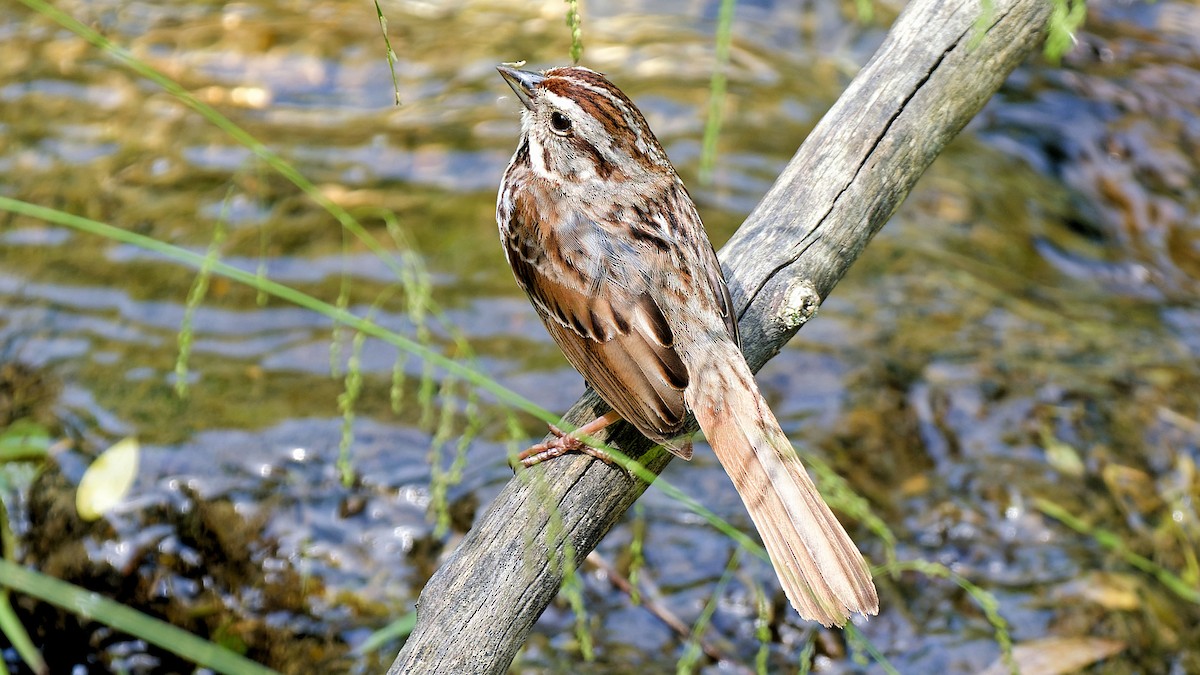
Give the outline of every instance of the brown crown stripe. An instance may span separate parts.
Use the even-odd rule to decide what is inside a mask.
[[[623,134],[617,132],[628,130],[645,130],[651,147],[659,143],[647,126],[644,118],[633,102],[623,93],[596,73],[580,69],[569,69],[569,75],[556,74],[566,69],[553,69],[546,72],[546,78],[540,86],[545,90],[573,101],[586,113],[599,120],[612,139],[620,138]],[[644,155],[635,144],[630,144],[629,150],[637,159]]]

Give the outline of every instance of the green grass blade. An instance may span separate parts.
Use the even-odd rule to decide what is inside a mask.
[[[48,666],[16,615],[9,601],[9,589],[0,590],[0,632],[7,638],[22,660],[34,673],[49,673]],[[0,668],[4,661],[0,660]]]
[[[1181,598],[1190,602],[1200,604],[1200,591],[1169,570],[1149,559],[1131,550],[1118,534],[1102,528],[1091,526],[1062,507],[1049,500],[1039,498],[1034,500],[1034,506],[1043,513],[1058,520],[1077,532],[1091,537],[1098,543],[1119,556],[1132,566],[1155,577],[1162,585]]]
[[[710,184],[715,167],[718,139],[722,122],[722,109],[726,96],[727,70],[730,59],[732,38],[732,26],[736,0],[722,0],[719,10],[718,17],[714,66],[710,82],[710,92],[707,115],[703,137],[699,172],[701,184]]]
[[[102,596],[57,579],[22,567],[6,560],[0,560],[0,584],[49,603],[88,619],[96,620],[120,631],[130,634],[205,667],[233,675],[266,675],[276,672],[233,652],[156,618],[149,616]]]
[[[352,651],[357,655],[366,655],[379,649],[392,640],[407,637],[415,627],[417,616],[415,611],[408,613],[369,635],[364,641]]]
[[[365,229],[347,210],[324,194],[318,187],[277,153],[209,104],[203,102],[181,85],[105,37],[97,31],[43,0],[21,0],[25,5],[51,19],[103,51],[140,76],[154,83],[205,118],[209,122],[255,154],[274,170],[301,190],[318,205],[332,215],[342,227],[354,234],[367,248],[375,254],[399,277],[402,271],[379,241],[370,235]]]
[[[676,675],[687,675],[698,671],[701,660],[704,656],[702,643],[703,635],[710,626],[720,600],[727,585],[740,565],[740,550],[735,548],[722,575],[713,589],[712,593],[692,628],[692,633],[682,655],[676,665]]]
[[[582,37],[582,22],[578,0],[565,0],[568,7],[566,15],[566,24],[570,30],[571,44],[569,52],[573,63],[578,64],[582,55],[583,48]]]
[[[386,48],[386,58],[391,76],[394,92],[394,103],[397,107],[401,105],[401,98],[396,70],[397,56],[390,42],[387,30],[387,19],[383,12],[378,0],[374,3],[382,35]]]
[[[354,329],[393,345],[422,359],[428,363],[489,392],[505,403],[529,413],[547,422],[556,423],[559,418],[488,377],[455,360],[446,357],[419,342],[391,332],[370,321],[300,291],[216,260],[211,262],[212,273],[260,290],[272,296],[318,313]],[[6,197],[0,195],[0,209],[69,227],[148,250],[198,269],[206,264],[206,256],[145,236],[90,219],[53,209]]]

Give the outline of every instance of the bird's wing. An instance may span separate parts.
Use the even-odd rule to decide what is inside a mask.
[[[537,224],[521,222],[522,215],[531,213],[518,197],[505,247],[515,277],[529,297],[564,355],[613,409],[653,440],[664,442],[681,433],[688,413],[683,394],[690,377],[675,347],[675,337],[657,297],[654,274],[668,273],[654,257],[658,255],[653,244],[607,236],[606,224],[572,222],[571,227],[556,231],[536,230]],[[582,246],[578,240],[586,235],[596,238]],[[677,454],[690,455],[681,448],[672,448]]]

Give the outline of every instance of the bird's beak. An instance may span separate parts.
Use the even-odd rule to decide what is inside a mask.
[[[543,75],[534,72],[516,69],[502,64],[496,68],[519,98],[526,109],[532,110],[532,99],[535,87],[545,79]]]

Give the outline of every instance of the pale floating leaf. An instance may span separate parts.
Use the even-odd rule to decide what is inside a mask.
[[[1087,637],[1052,637],[1028,642],[1016,646],[1013,650],[1013,656],[1021,675],[1063,675],[1076,672],[1094,663],[1109,657],[1125,649],[1125,643],[1120,641]],[[982,675],[1005,675],[1011,671],[1003,659],[998,659]]]
[[[92,521],[98,519],[120,502],[132,486],[137,474],[140,446],[135,438],[130,437],[119,441],[101,454],[85,472],[78,486],[76,504],[78,513],[83,520]]]
[[[1048,463],[1062,474],[1074,477],[1080,477],[1084,475],[1086,468],[1079,454],[1075,448],[1057,438],[1047,429],[1043,429],[1040,434]]]
[[[1112,611],[1133,611],[1142,606],[1143,581],[1137,575],[1106,572],[1093,572],[1063,585],[1054,592],[1058,602],[1072,602],[1085,601],[1094,603]]]

